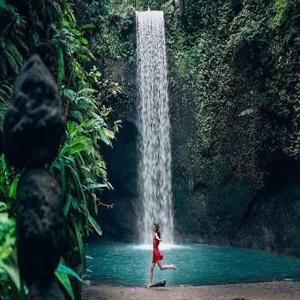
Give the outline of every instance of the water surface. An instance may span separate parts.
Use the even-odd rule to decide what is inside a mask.
[[[167,285],[194,285],[239,283],[258,282],[278,280],[300,280],[300,260],[295,258],[277,255],[271,255],[264,252],[230,247],[226,247],[212,246],[200,244],[191,244],[173,247],[164,247],[162,243],[162,251],[164,255],[163,263],[175,263],[177,267],[176,271],[171,270],[161,271],[156,267],[154,276],[155,280],[167,280]],[[151,247],[146,247],[137,245],[122,243],[91,243],[86,248],[88,273],[92,279],[102,283],[114,285],[141,286],[145,285],[148,281],[149,268],[152,252]]]

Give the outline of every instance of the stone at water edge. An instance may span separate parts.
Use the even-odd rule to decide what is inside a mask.
[[[60,187],[54,178],[52,174],[44,169],[29,169],[22,175],[18,185],[17,196],[17,220],[16,224],[18,265],[20,270],[20,274],[28,286],[37,282],[48,282],[54,279],[54,272],[58,265],[62,252],[64,244],[64,231],[63,196]]]
[[[7,112],[4,121],[4,126],[3,143],[6,160],[9,165],[20,168],[23,167],[38,167],[51,162],[57,154],[58,148],[64,135],[66,122],[63,106],[56,84],[47,68],[38,55],[33,55],[25,64],[22,68],[15,82],[11,106]]]
[[[164,280],[160,282],[158,282],[152,285],[154,286],[151,287],[162,287],[166,286],[166,281]]]

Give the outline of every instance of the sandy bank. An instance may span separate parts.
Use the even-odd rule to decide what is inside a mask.
[[[113,287],[105,285],[98,285],[84,286],[82,292],[82,300],[115,300],[119,299],[126,300],[175,300],[186,300],[190,299],[205,300],[259,300],[300,300],[300,282],[272,282],[270,283],[235,284],[229,285],[201,286],[197,287],[191,286],[156,288],[148,290],[142,287]]]

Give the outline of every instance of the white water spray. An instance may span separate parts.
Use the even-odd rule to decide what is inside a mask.
[[[173,244],[173,217],[171,183],[171,155],[170,132],[169,107],[165,37],[164,20],[164,16],[162,11],[149,11],[136,12],[137,34],[137,57],[138,63],[137,74],[139,93],[138,122],[139,120],[139,177],[140,195],[143,206],[143,211],[142,218],[140,222],[140,239],[146,244],[151,243],[151,227],[154,222],[159,222],[161,229],[163,242]]]

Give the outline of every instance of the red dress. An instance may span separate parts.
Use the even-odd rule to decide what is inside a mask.
[[[158,261],[163,259],[163,255],[162,254],[159,250],[158,245],[159,245],[159,241],[156,237],[155,235],[153,238],[153,255],[152,262],[155,263]]]

